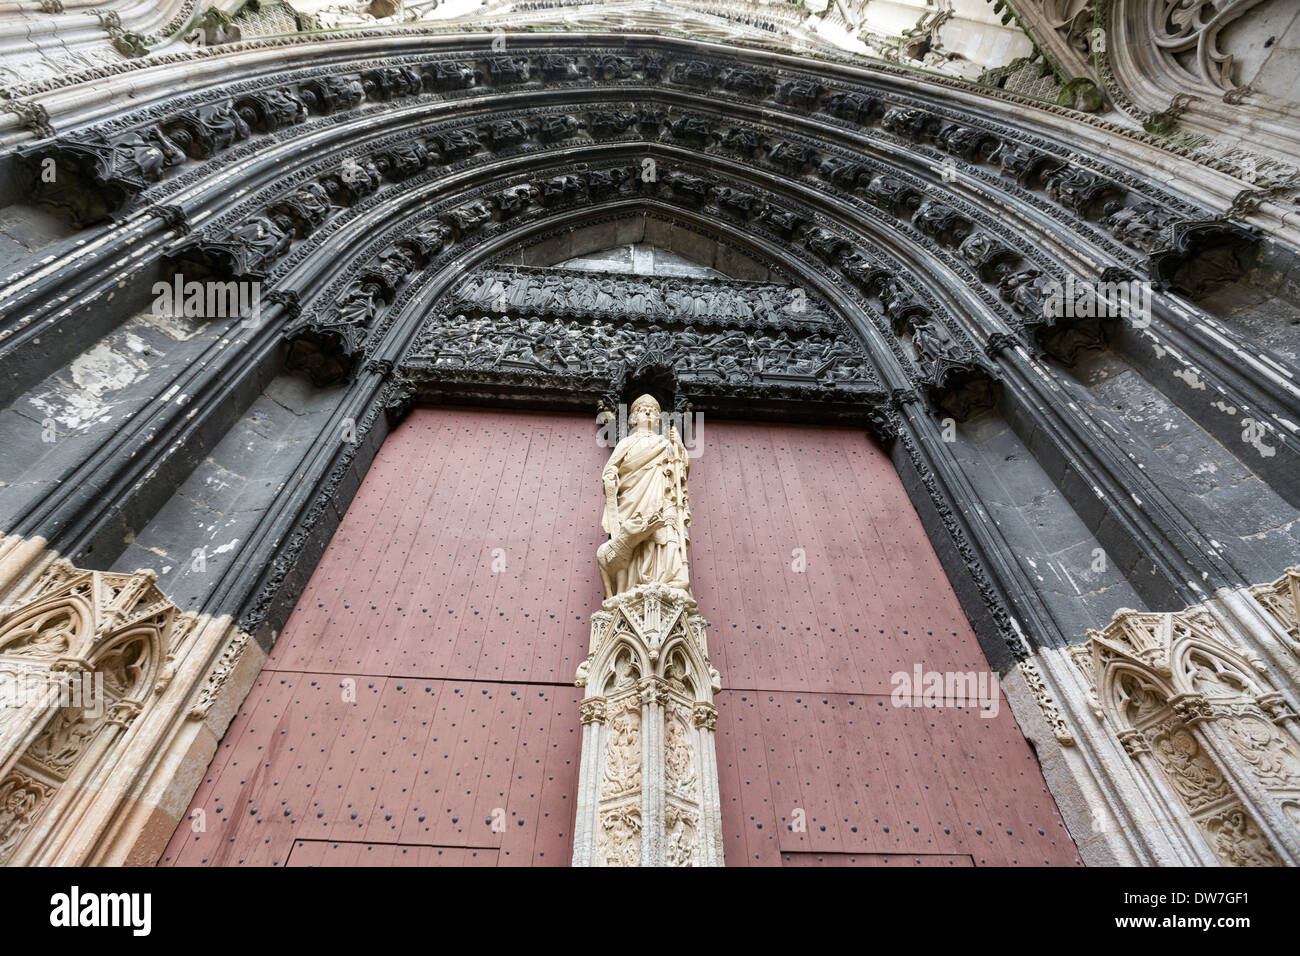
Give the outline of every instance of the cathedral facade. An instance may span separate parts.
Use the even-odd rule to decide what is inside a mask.
[[[17,865],[1096,866],[1288,866],[1300,862],[1300,112],[1294,93],[1300,12],[1283,0],[861,0],[824,6],[723,0],[514,3],[51,2],[0,14],[0,408],[0,864]]]

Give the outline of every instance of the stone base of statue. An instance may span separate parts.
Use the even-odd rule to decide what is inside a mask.
[[[592,617],[590,655],[578,669],[576,684],[587,689],[581,708],[582,744],[573,866],[719,866],[724,863],[714,735],[717,715],[712,696],[720,689],[718,673],[709,665],[705,624],[689,592],[652,583],[609,597]]]

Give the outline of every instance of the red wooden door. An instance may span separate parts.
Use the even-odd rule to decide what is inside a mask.
[[[568,865],[580,749],[579,690],[571,685],[602,595],[593,555],[601,539],[599,473],[605,455],[591,417],[499,410],[416,409],[384,444],[248,698],[224,738],[190,809],[205,810],[205,833],[183,821],[164,854],[163,864],[280,865]],[[921,661],[927,670],[978,670],[987,666],[889,460],[859,430],[706,421],[692,472],[692,577],[723,683],[717,737],[727,862],[732,865],[950,865],[1078,862],[1036,763],[1004,703],[993,720],[964,709],[917,710],[890,705],[890,675]]]

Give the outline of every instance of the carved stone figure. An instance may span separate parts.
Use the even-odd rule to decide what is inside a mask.
[[[207,158],[250,135],[249,125],[239,115],[228,100],[220,103],[205,105],[182,115],[167,125],[166,133],[169,138],[193,158]]]
[[[766,96],[772,89],[774,82],[770,75],[753,71],[748,71],[736,69],[726,69],[720,77],[720,85],[728,90],[751,96]]]
[[[360,80],[353,77],[341,77],[332,76],[308,80],[300,87],[299,96],[311,112],[319,114],[328,114],[342,110],[350,109],[358,105],[364,97],[364,90]]]
[[[598,110],[588,114],[588,127],[593,137],[604,137],[617,135],[626,131],[637,123],[638,117],[632,113],[625,114],[617,110]]]
[[[667,438],[659,432],[661,407],[651,395],[642,395],[632,405],[629,416],[630,433],[618,443],[601,473],[606,502],[602,525],[611,538],[597,552],[607,596],[612,596],[645,584],[663,584],[690,592],[687,560],[689,513],[686,488],[689,460],[674,426]]]
[[[713,133],[713,126],[703,118],[692,116],[684,116],[668,123],[667,127],[671,135],[677,139],[702,145],[708,143]]]
[[[952,208],[929,199],[920,207],[913,219],[913,224],[922,232],[944,245],[957,245],[971,233],[972,223]]]
[[[817,151],[803,144],[786,141],[782,141],[775,144],[771,149],[768,156],[769,161],[783,169],[788,173],[792,175],[801,173],[816,160]]]
[[[766,140],[759,132],[751,127],[743,126],[729,127],[717,138],[720,145],[729,150],[737,152],[748,157],[752,157],[765,146]]]
[[[998,150],[999,142],[996,137],[986,131],[960,124],[951,123],[942,127],[936,137],[940,145],[949,152],[958,155],[971,162],[985,162]]]
[[[306,237],[327,218],[330,208],[330,198],[326,190],[322,185],[313,182],[303,185],[273,207],[274,212],[285,215],[292,224],[294,233],[297,238]]]
[[[435,60],[426,63],[424,73],[424,85],[431,90],[443,91],[468,88],[474,84],[475,73],[467,63],[447,60]]]
[[[898,216],[907,216],[919,208],[923,198],[922,194],[901,180],[894,177],[880,175],[873,178],[867,186],[864,197],[874,204]]]
[[[242,119],[251,127],[261,132],[272,132],[304,121],[308,114],[307,106],[296,94],[286,89],[269,89],[245,96],[236,101],[235,107]]]
[[[820,175],[840,188],[851,191],[870,181],[870,171],[863,165],[841,157],[831,157],[822,161],[818,167]]]
[[[1102,220],[1102,225],[1111,231],[1114,236],[1128,246],[1149,253],[1158,246],[1161,230],[1170,222],[1177,218],[1176,214],[1153,203],[1144,201],[1114,211]]]
[[[327,192],[338,202],[344,205],[352,205],[376,191],[380,184],[380,174],[374,163],[367,159],[360,162],[354,160],[346,162],[334,173],[324,178],[322,182]]]
[[[710,86],[713,81],[713,65],[700,60],[690,60],[674,64],[669,72],[669,77],[672,82],[700,86]]]
[[[562,54],[542,54],[539,65],[543,79],[550,82],[573,80],[581,78],[585,72],[585,68],[580,69],[573,57]]]
[[[872,121],[881,111],[880,102],[875,98],[864,94],[848,92],[840,92],[827,97],[826,111],[832,115],[850,122],[862,124]]]
[[[776,97],[779,102],[807,109],[814,109],[824,89],[820,84],[810,80],[797,79],[785,82],[777,90]]]
[[[616,796],[627,791],[638,789],[641,785],[642,777],[640,738],[640,726],[641,716],[638,707],[630,707],[611,720],[606,750],[604,782],[602,789],[602,797]]]
[[[664,182],[674,193],[685,201],[693,205],[703,205],[709,199],[710,186],[707,180],[679,172],[675,172],[664,178]]]
[[[361,74],[361,83],[367,96],[372,99],[386,100],[396,97],[413,95],[422,91],[424,84],[423,78],[412,67],[384,68],[366,71]]]
[[[42,806],[55,791],[53,787],[20,773],[13,773],[0,784],[0,865],[8,859]]]
[[[918,140],[935,132],[938,122],[936,117],[924,110],[907,107],[894,107],[886,111],[881,121],[881,127],[907,139]]]
[[[456,208],[448,212],[445,217],[447,224],[454,228],[458,236],[463,236],[493,219],[491,212],[482,201],[474,201]]]
[[[429,164],[429,154],[423,143],[413,141],[397,145],[377,154],[374,161],[376,169],[386,178],[392,181],[401,181],[423,170]]]
[[[603,198],[618,192],[623,184],[630,176],[626,169],[609,169],[592,171],[587,176],[588,189],[591,196],[596,199]]]
[[[497,150],[516,145],[529,139],[536,131],[536,127],[517,119],[510,119],[489,123],[485,128],[485,134],[493,150]]]
[[[1012,271],[1021,258],[1019,253],[984,232],[976,232],[967,237],[960,245],[958,251],[960,256],[979,274],[981,279],[986,282],[996,282]]]
[[[615,79],[624,79],[632,76],[637,66],[635,59],[614,54],[602,53],[593,55],[591,59],[592,72],[595,77],[607,81]]]
[[[487,58],[488,74],[494,84],[524,82],[528,79],[530,66],[527,57],[515,57],[502,55]]]
[[[550,115],[540,119],[538,125],[538,136],[544,142],[553,142],[573,136],[579,128],[580,124],[574,117],[566,115]]]
[[[1081,218],[1092,219],[1118,210],[1124,200],[1124,190],[1114,183],[1085,168],[1066,162],[1045,171],[1042,176],[1045,189],[1050,198],[1068,208]]]
[[[429,140],[430,149],[438,162],[447,163],[470,156],[482,149],[483,145],[472,129],[464,128],[455,130],[443,131],[432,135]]]
[[[520,185],[505,190],[497,194],[493,198],[502,221],[516,216],[528,207],[532,200],[532,192],[530,186]]]

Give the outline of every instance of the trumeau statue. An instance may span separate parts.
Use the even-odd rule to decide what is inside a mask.
[[[686,483],[690,462],[675,426],[666,438],[660,431],[661,408],[656,398],[643,394],[632,403],[629,416],[629,434],[618,443],[601,473],[606,503],[601,525],[611,538],[598,549],[597,556],[607,598],[646,584],[662,584],[689,592],[688,555],[690,513]]]

